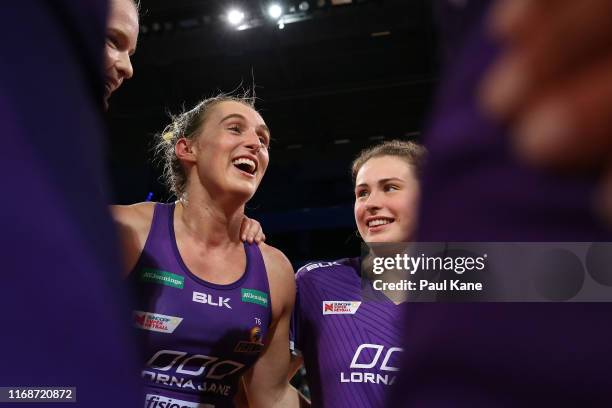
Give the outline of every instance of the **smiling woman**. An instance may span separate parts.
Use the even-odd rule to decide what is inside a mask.
[[[254,108],[252,99],[222,95],[202,101],[191,110],[174,117],[171,124],[158,136],[157,151],[165,166],[164,174],[169,187],[179,200],[173,204],[141,203],[130,206],[114,206],[113,212],[120,231],[129,279],[138,292],[137,308],[134,312],[135,324],[146,339],[143,366],[147,405],[159,400],[180,405],[210,404],[218,408],[234,406],[234,398],[241,392],[240,379],[244,380],[246,395],[250,407],[298,406],[297,392],[289,387],[287,375],[289,365],[288,328],[295,292],[292,266],[281,251],[267,245],[244,244],[239,240],[245,204],[255,193],[267,169],[270,133],[262,117]]]
[[[124,80],[131,78],[133,75],[133,69],[130,58],[135,52],[139,29],[138,12],[139,4],[133,0],[111,0],[107,24],[106,41],[104,51],[105,82],[104,103],[105,107],[108,108],[108,100],[113,92],[117,90],[122,84]]]
[[[169,189],[179,198],[185,196],[187,183],[187,169],[179,156],[183,155],[196,138],[211,115],[215,107],[220,106],[224,109],[215,110],[217,123],[211,120],[208,127],[222,125],[226,131],[237,136],[243,135],[246,130],[248,121],[247,116],[253,116],[256,123],[254,130],[261,148],[256,150],[261,153],[261,161],[252,154],[245,154],[233,158],[232,165],[254,177],[258,176],[257,181],[261,181],[267,167],[270,138],[270,132],[264,121],[254,109],[254,99],[247,97],[236,97],[222,94],[205,100],[196,105],[193,109],[172,117],[172,122],[158,136],[156,147],[157,154],[164,166],[163,175]],[[217,144],[218,138],[211,141],[213,145]],[[229,106],[234,107],[237,111],[231,110]]]
[[[293,317],[291,335],[295,356],[292,373],[304,362],[311,391],[313,406],[319,407],[350,408],[362,407],[375,408],[383,406],[388,387],[394,383],[400,354],[400,329],[397,324],[401,308],[383,291],[391,289],[368,281],[361,273],[361,263],[368,261],[360,258],[346,258],[337,261],[310,263],[299,270],[296,276],[297,296]],[[355,188],[355,220],[362,239],[367,243],[394,243],[412,241],[416,224],[417,204],[420,192],[419,177],[425,154],[424,148],[414,143],[396,140],[384,142],[362,152],[354,161],[352,171]]]
[[[414,143],[395,140],[386,142],[365,150],[354,160],[352,168],[353,182],[355,186],[355,218],[359,232],[363,240],[367,242],[408,242],[412,240],[416,225],[417,207],[419,195],[419,183],[418,179],[425,156],[425,152],[423,147]]]

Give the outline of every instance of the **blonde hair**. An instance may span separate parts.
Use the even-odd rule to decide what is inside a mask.
[[[177,198],[181,198],[185,192],[187,180],[187,176],[183,167],[175,152],[175,145],[179,139],[184,138],[191,140],[195,139],[203,127],[212,109],[217,105],[223,102],[231,101],[241,103],[255,110],[255,97],[251,96],[251,92],[247,91],[242,95],[220,94],[202,101],[189,111],[185,111],[177,115],[170,115],[171,119],[171,123],[164,128],[164,130],[156,135],[155,152],[157,159],[161,162],[163,167],[162,178],[167,187]]]

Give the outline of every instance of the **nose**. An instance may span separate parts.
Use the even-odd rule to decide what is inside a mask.
[[[254,129],[251,129],[247,132],[246,137],[246,147],[251,150],[255,153],[257,153],[261,147],[261,143],[259,137],[259,136]]]
[[[376,191],[372,191],[368,196],[365,203],[365,207],[366,211],[370,213],[374,213],[381,208],[381,206],[379,196]]]
[[[121,53],[117,62],[116,67],[118,71],[121,78],[126,79],[130,79],[133,75],[133,68],[131,62],[129,53],[127,51]]]

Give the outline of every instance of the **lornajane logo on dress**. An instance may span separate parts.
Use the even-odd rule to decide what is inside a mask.
[[[355,314],[360,306],[361,305],[361,301],[323,301],[322,309],[323,315],[334,314]]]

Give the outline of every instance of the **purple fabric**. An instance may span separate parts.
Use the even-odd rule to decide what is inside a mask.
[[[302,352],[305,364],[308,383],[311,389],[313,406],[335,408],[374,408],[383,406],[385,396],[395,380],[401,352],[398,347],[400,342],[400,330],[397,324],[401,308],[367,285],[361,285],[359,258],[352,258],[329,262],[321,262],[308,264],[299,270],[296,277],[297,287],[297,297],[292,320],[291,338],[296,352]],[[328,314],[326,306],[332,308],[346,302],[361,302],[358,308],[354,307],[354,313]]]
[[[438,102],[425,140],[429,153],[429,162],[424,175],[419,241],[602,241],[610,238],[611,234],[594,215],[591,201],[596,181],[591,175],[558,175],[522,166],[509,149],[509,134],[503,126],[484,117],[477,103],[478,82],[497,52],[497,48],[484,34],[482,24],[468,27],[464,45],[455,55],[445,74],[439,89]],[[480,10],[473,7],[463,11],[472,13],[485,10],[486,3],[477,1],[481,6]],[[462,10],[446,9],[448,14]]]
[[[612,402],[612,378],[608,375],[612,362],[612,329],[609,323],[612,308],[610,304],[546,303],[502,304],[430,304],[409,304],[404,319],[404,357],[400,377],[388,403],[388,407],[537,406],[609,406]],[[556,175],[521,166],[511,152],[505,127],[484,118],[477,105],[476,94],[481,76],[497,53],[496,46],[487,39],[482,23],[488,2],[476,2],[481,7],[461,9],[444,2],[440,22],[454,13],[478,13],[480,24],[464,27],[465,39],[453,57],[441,86],[437,105],[426,140],[430,158],[423,183],[419,239],[426,241],[611,241],[612,234],[594,214],[590,203],[597,179],[589,175]]]
[[[239,377],[254,364],[261,352],[271,319],[271,307],[267,274],[263,258],[258,246],[254,244],[244,244],[247,261],[246,271],[238,281],[227,285],[214,284],[200,279],[190,271],[184,263],[178,250],[174,233],[174,204],[157,203],[150,232],[143,252],[129,279],[136,289],[138,299],[134,314],[134,322],[143,340],[142,376],[145,382],[146,404],[153,406],[155,401],[184,401],[183,405],[188,406],[192,403],[214,404],[216,408],[233,406],[232,399],[237,390]]]
[[[120,281],[120,266],[115,234],[107,208],[105,170],[102,165],[104,133],[100,107],[102,85],[101,72],[105,27],[106,5],[104,1],[66,1],[44,2],[24,0],[3,8],[0,38],[0,119],[3,145],[0,154],[0,166],[5,194],[0,211],[3,236],[0,308],[3,312],[3,329],[0,338],[0,385],[5,386],[76,386],[77,407],[133,406],[138,400],[138,381],[134,342],[128,326],[128,306],[124,288]]]

